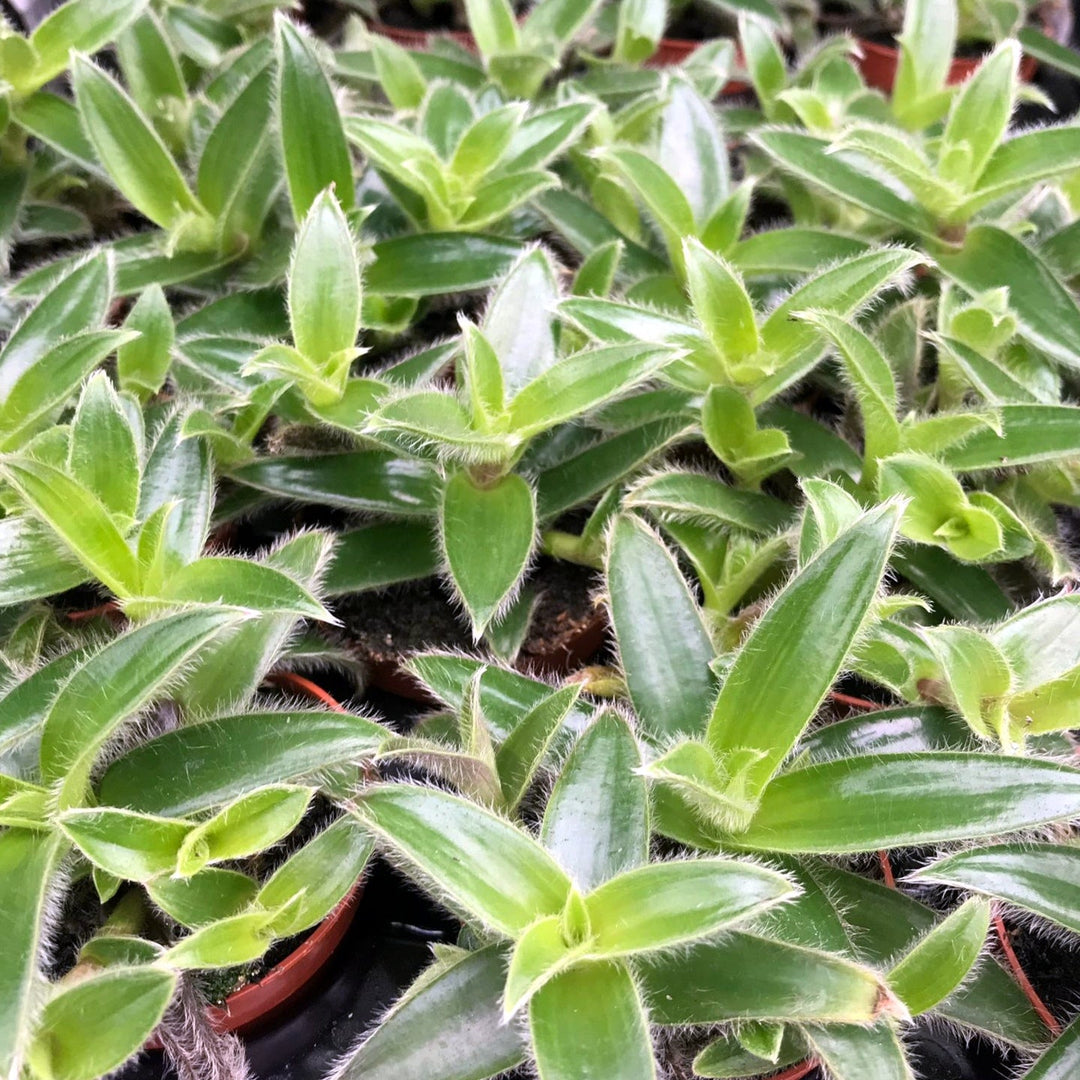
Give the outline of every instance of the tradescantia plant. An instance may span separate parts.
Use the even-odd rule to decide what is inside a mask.
[[[951,0],[907,3],[895,92],[868,89],[849,38],[806,42],[807,12],[728,4],[734,39],[711,40],[675,67],[651,66],[659,37],[684,5],[465,2],[475,53],[447,38],[408,50],[355,21],[325,41],[291,4],[214,2],[121,5],[71,0],[31,33],[0,32],[0,419],[0,1069],[11,1080],[97,1080],[157,1040],[182,1076],[244,1074],[242,1042],[211,1030],[203,990],[295,946],[350,894],[378,851],[445,913],[431,962],[330,1071],[347,1080],[476,1080],[528,1068],[549,1079],[818,1075],[832,1080],[913,1080],[929,1032],[1007,1048],[1035,1080],[1071,1075],[1080,1040],[1017,973],[1005,923],[1080,934],[1073,822],[1080,816],[1072,518],[1080,504],[1075,124],[1018,129],[1020,44],[1006,33],[963,86],[946,81],[961,15]],[[437,704],[414,723],[414,705],[385,725],[330,697],[320,675],[363,695],[368,679]],[[731,74],[748,78],[754,97],[730,98]],[[401,646],[385,666],[369,639]]]

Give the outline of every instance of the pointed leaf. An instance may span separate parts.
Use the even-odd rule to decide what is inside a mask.
[[[484,488],[477,487],[465,472],[451,476],[445,487],[442,509],[442,539],[450,572],[472,621],[474,636],[479,636],[515,589],[531,557],[535,535],[535,497],[527,482],[513,473]],[[500,543],[494,548],[489,546],[490,537],[498,535]]]
[[[610,879],[584,898],[594,934],[589,951],[601,955],[630,955],[690,942],[748,918],[797,894],[790,881],[776,872],[734,860],[701,858],[657,863],[631,870]]]
[[[529,1010],[530,1029],[539,1072],[548,1080],[573,1080],[588,1076],[603,1076],[611,1080],[654,1080],[656,1069],[644,1006],[628,969],[620,962],[589,962],[576,965],[545,985],[531,1000]]]
[[[503,934],[514,937],[537,918],[561,912],[571,885],[553,859],[527,833],[476,805],[437,790],[404,785],[371,788],[356,801],[361,820],[423,876],[434,883],[457,905]]]
[[[223,804],[260,785],[297,781],[329,768],[369,757],[390,734],[386,728],[364,717],[316,711],[295,710],[276,712],[248,712],[188,725],[146,742],[114,761],[103,775],[100,786],[101,800],[146,812],[171,815],[188,814]],[[184,770],[175,769],[175,762],[184,761]]]
[[[302,222],[319,193],[332,185],[339,204],[346,212],[353,207],[355,198],[351,159],[331,85],[320,63],[312,40],[294,24],[282,17],[277,20],[277,52],[279,68],[278,105],[284,164],[295,221]]]
[[[1038,759],[948,752],[925,754],[897,754],[842,759],[780,774],[768,787],[747,832],[740,834],[738,843],[760,850],[807,852],[869,851],[892,847],[924,845],[999,834],[1071,818],[1080,812],[1080,771]]]
[[[752,801],[758,797],[816,711],[843,665],[878,591],[900,515],[896,506],[885,506],[868,512],[800,570],[754,627],[728,673],[712,713],[706,738],[715,755],[743,766],[746,785],[741,794]]]
[[[30,1051],[35,1070],[56,1080],[91,1080],[111,1072],[140,1050],[163,1016],[175,990],[177,979],[175,973],[157,967],[142,966],[133,968],[116,968],[94,975],[57,992],[44,1007]],[[109,1023],[101,1023],[102,1017],[108,1017]]]
[[[559,777],[546,805],[541,831],[541,841],[582,891],[592,889],[623,871],[645,864],[649,848],[648,795],[645,780],[636,774],[641,764],[641,753],[625,719],[610,710],[599,715],[583,733],[560,770]]]
[[[607,578],[612,620],[631,699],[647,733],[656,739],[680,733],[691,734],[701,731],[714,690],[714,680],[708,665],[716,654],[697,605],[675,561],[654,532],[635,516],[623,515],[617,518],[611,530],[607,560]]]

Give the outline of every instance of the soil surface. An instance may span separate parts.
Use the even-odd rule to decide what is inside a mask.
[[[435,578],[393,586],[385,590],[360,593],[338,599],[334,604],[335,614],[343,621],[347,638],[362,659],[374,665],[393,663],[418,650],[433,648],[475,650],[468,627],[444,584]],[[597,572],[575,564],[542,557],[525,583],[539,595],[530,630],[518,660],[521,665],[551,666],[552,661],[565,654],[577,636],[595,621],[596,610],[592,597],[602,582]]]

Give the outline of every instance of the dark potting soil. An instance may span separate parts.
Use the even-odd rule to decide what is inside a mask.
[[[664,37],[679,40],[705,41],[720,36],[730,36],[735,30],[735,22],[730,17],[726,17],[719,11],[704,4],[691,2],[684,7],[669,24],[665,30]]]
[[[420,31],[437,31],[460,30],[465,28],[454,3],[446,2],[417,8],[406,0],[394,0],[394,2],[379,4],[378,9],[381,20],[388,26],[400,29]]]
[[[345,634],[361,658],[372,664],[396,663],[401,657],[419,650],[433,648],[475,650],[475,645],[460,613],[444,584],[435,578],[393,586],[383,591],[354,594],[334,602],[334,613],[344,622]],[[530,630],[518,661],[526,666],[533,662],[543,667],[545,659],[562,656],[582,629],[594,623],[596,610],[592,596],[600,584],[599,574],[588,568],[558,560],[541,558],[525,583],[539,595]]]

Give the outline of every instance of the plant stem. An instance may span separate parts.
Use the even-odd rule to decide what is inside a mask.
[[[293,689],[312,697],[320,701],[336,712],[347,713],[347,709],[331,695],[309,679],[291,672],[279,672],[268,675],[266,681],[280,687]]]
[[[999,914],[995,913],[993,918],[996,933],[1011,972],[1034,1009],[1055,1037],[1061,1034],[1062,1027],[1039,996],[1025,973],[1013,948],[1003,921]]]

